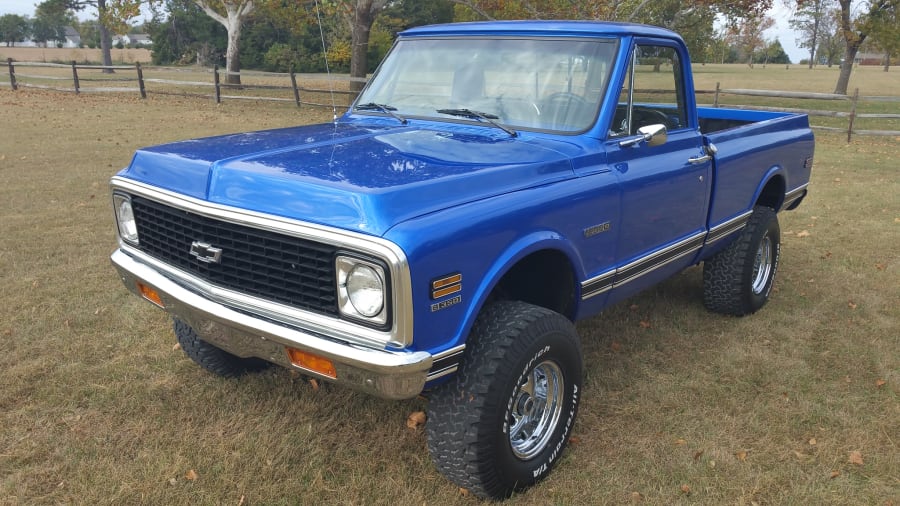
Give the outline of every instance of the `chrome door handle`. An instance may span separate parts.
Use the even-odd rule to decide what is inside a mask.
[[[688,161],[691,164],[699,164],[704,163],[712,159],[712,156],[708,154],[700,156],[689,158]]]

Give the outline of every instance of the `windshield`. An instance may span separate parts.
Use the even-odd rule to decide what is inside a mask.
[[[446,111],[463,109],[490,117],[497,123],[514,128],[575,132],[586,130],[593,124],[606,87],[616,48],[616,40],[475,38],[408,39],[399,41],[359,98],[356,104],[379,104],[402,117],[451,118]]]

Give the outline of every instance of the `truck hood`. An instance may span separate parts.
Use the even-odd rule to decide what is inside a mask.
[[[122,175],[183,194],[221,204],[381,236],[394,225],[417,216],[488,197],[573,177],[572,167],[566,156],[537,139],[513,138],[503,132],[468,125],[442,124],[440,130],[419,127],[366,125],[338,123],[247,133],[178,142],[139,150]]]

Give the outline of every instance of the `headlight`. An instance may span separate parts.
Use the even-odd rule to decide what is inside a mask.
[[[113,196],[114,208],[120,237],[127,242],[134,244],[139,242],[138,232],[130,197],[126,195],[116,193]]]
[[[387,284],[384,267],[374,262],[347,256],[338,256],[336,260],[339,308],[343,315],[362,320],[380,326],[386,325],[388,318],[388,312],[386,306],[388,295]]]

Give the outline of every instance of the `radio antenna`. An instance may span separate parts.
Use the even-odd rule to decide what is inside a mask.
[[[315,6],[317,22],[319,28],[324,60],[329,83],[329,86],[333,116],[333,122],[337,123],[337,116],[334,89],[334,85],[329,66],[326,46],[319,8],[318,0],[315,0]]]

